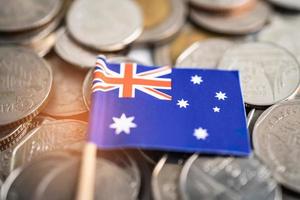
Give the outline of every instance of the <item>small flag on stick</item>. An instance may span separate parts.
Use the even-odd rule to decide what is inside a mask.
[[[104,149],[121,148],[138,148],[188,152],[196,152],[233,155],[248,155],[250,151],[249,137],[247,132],[245,111],[238,72],[234,71],[211,70],[205,69],[176,69],[168,67],[154,67],[144,66],[133,63],[123,63],[119,64],[107,63],[105,57],[98,56],[94,72],[92,100],[89,127],[89,140],[100,148]]]

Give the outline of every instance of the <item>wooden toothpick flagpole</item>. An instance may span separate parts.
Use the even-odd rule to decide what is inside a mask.
[[[97,151],[97,147],[94,143],[88,142],[87,142],[84,148],[82,158],[79,176],[78,183],[76,198],[76,200],[93,200],[94,198],[95,179],[96,165]]]

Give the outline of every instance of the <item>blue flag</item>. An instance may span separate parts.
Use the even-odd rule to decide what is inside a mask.
[[[124,148],[128,147],[188,152],[196,152],[241,155],[248,155],[250,151],[249,137],[247,131],[245,110],[242,97],[238,71],[230,71],[199,69],[176,69],[168,67],[150,67],[138,65],[134,63],[123,63],[119,64],[107,63],[104,57],[98,56],[94,73],[92,101],[92,106],[90,115],[89,130],[90,141],[96,143],[99,148]]]

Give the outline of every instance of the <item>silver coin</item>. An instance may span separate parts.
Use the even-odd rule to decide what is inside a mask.
[[[59,11],[62,5],[63,0],[30,0],[26,1],[20,0],[11,1],[1,0],[0,3],[1,7],[0,8],[0,31],[12,32],[13,31],[22,31],[38,27],[45,24],[55,17]]]
[[[300,67],[295,57],[286,50],[270,43],[261,43],[256,42],[252,43],[247,43],[235,46],[226,51],[218,65],[218,68],[229,70],[240,70],[242,90],[244,98],[246,104],[257,106],[268,106],[276,103],[288,98],[289,97],[294,94],[299,86],[300,80]]]
[[[261,110],[253,108],[248,114],[247,117],[247,125],[248,131],[251,135],[253,133],[253,129],[256,122],[259,117],[264,111],[265,110]]]
[[[62,9],[60,10],[58,14],[52,21],[45,25],[35,29],[24,32],[16,33],[0,34],[0,44],[15,44],[19,45],[20,44],[25,45],[29,45],[37,42],[42,40],[57,28],[64,16],[70,2],[70,0],[65,0],[63,1],[64,3]]]
[[[300,154],[300,146],[299,142],[300,134],[299,130],[300,128],[300,100],[293,100],[280,103],[273,106],[268,109],[260,116],[255,125],[253,135],[253,143],[255,152],[259,158],[261,158],[264,162],[271,170],[275,179],[282,184],[291,189],[300,192],[300,160],[298,159]]]
[[[119,50],[131,43],[137,38],[138,38],[142,31],[142,16],[139,8],[132,0],[124,0],[120,1],[116,0],[86,0],[84,1],[75,1],[72,5],[67,15],[67,27],[71,34],[76,40],[85,45],[101,51],[114,51]]]
[[[153,195],[155,200],[175,200],[180,199],[178,188],[179,178],[180,173],[183,166],[183,158],[176,156],[168,155],[164,155],[161,159],[157,164],[153,171],[151,184],[152,182],[152,189]]]
[[[93,69],[90,69],[86,75],[83,82],[82,87],[82,92],[83,100],[85,105],[88,110],[90,109],[91,101],[92,88],[93,74]],[[142,64],[138,61],[127,57],[112,57],[108,59],[108,62],[115,63],[128,62]]]
[[[171,0],[169,1],[170,5],[170,13],[166,19],[165,19],[157,25],[149,28],[144,29],[142,33],[138,39],[137,40],[138,43],[157,43],[163,41],[165,41],[173,37],[182,27],[184,25],[187,11],[185,2],[181,0]]]
[[[284,47],[291,52],[296,56],[299,62],[300,62],[300,42],[298,39],[300,36],[299,30],[298,29],[300,20],[292,22],[292,19],[288,22],[278,19],[279,20],[275,21],[267,27],[261,31],[258,35],[258,40],[261,41],[271,42],[283,47]]]
[[[268,5],[262,1],[258,1],[253,8],[244,12],[243,12],[238,15],[228,15],[228,16],[220,14],[204,11],[191,10],[191,14],[190,15],[192,20],[198,25],[211,31],[223,34],[227,34],[238,35],[253,33],[258,31],[262,29],[271,15],[271,11]]]
[[[1,199],[9,200],[14,199],[22,200],[33,199],[37,188],[42,180],[53,170],[58,166],[64,163],[69,161],[69,159],[72,159],[71,155],[63,152],[56,152],[38,158],[24,167],[16,169],[6,180],[1,191]]]
[[[209,0],[191,0],[190,2],[194,5],[201,8],[214,11],[228,11],[236,9],[238,9],[247,5],[251,0],[217,0],[213,1]]]
[[[230,157],[226,158],[220,157],[199,157],[195,154],[187,161],[182,170],[180,177],[180,190],[183,200],[203,199],[216,200],[220,199],[224,200],[228,199],[235,200],[252,200],[254,199],[267,200],[281,199],[281,192],[280,188],[275,181],[271,179],[271,174],[268,169],[252,157],[248,158],[236,158]]]
[[[52,116],[56,116],[63,117],[77,115],[84,113],[87,111],[82,98],[82,93],[81,91],[82,85],[86,72],[72,65],[65,62],[59,57],[55,53],[47,55],[46,59],[52,67],[54,77],[53,82],[53,88],[51,96],[47,105],[43,111],[43,113]]]
[[[190,46],[177,58],[175,66],[178,68],[187,68],[185,67],[196,68],[200,67],[203,68],[216,68],[218,63],[223,55],[227,49],[233,46],[235,44],[231,41],[222,39],[209,39],[203,41],[194,43]]]
[[[79,44],[72,40],[64,28],[59,33],[58,39],[57,40],[55,44],[55,52],[62,58],[66,61],[72,64],[83,67],[91,67],[95,66],[96,58],[98,54],[101,54],[99,52],[90,50],[79,45]]]
[[[87,127],[87,123],[82,121],[74,120],[66,120],[59,120],[49,121],[40,125],[36,128],[29,132],[25,138],[15,147],[12,153],[11,166],[11,170],[23,165],[31,160],[35,157],[45,152],[62,149],[70,149],[75,144],[84,142],[86,138]]]
[[[52,33],[51,33],[44,38],[38,41],[28,45],[28,47],[32,49],[41,57],[43,57],[50,52],[50,51],[54,45],[56,40],[56,33],[54,32]]]
[[[32,51],[26,48],[9,46],[0,47],[0,78],[1,82],[0,87],[0,126],[7,126],[15,124],[19,124],[32,118],[38,114],[45,104],[48,98],[52,84],[52,71],[49,65],[45,61]]]
[[[285,8],[295,10],[299,10],[300,12],[300,3],[299,1],[291,0],[267,0],[270,2],[278,6]]]

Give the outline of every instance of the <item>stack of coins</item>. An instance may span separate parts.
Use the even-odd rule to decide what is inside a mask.
[[[44,0],[10,1],[0,0],[0,199],[6,200],[75,199],[83,144],[87,139],[88,118],[91,102],[92,71],[98,54],[104,54],[111,63],[133,62],[145,65],[170,65],[177,68],[200,68],[230,70],[239,70],[243,96],[248,117],[248,129],[254,152],[247,158],[199,154],[177,153],[165,151],[154,151],[138,149],[106,150],[98,150],[97,163],[95,178],[95,199],[190,200],[206,199],[213,200],[300,200],[300,42],[299,38],[300,24],[300,3],[294,0],[158,0],[75,0]]]

